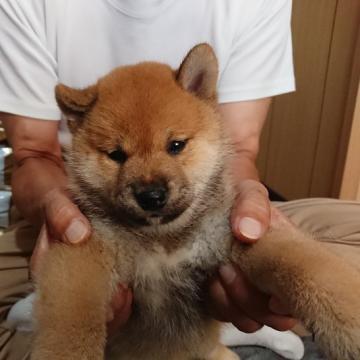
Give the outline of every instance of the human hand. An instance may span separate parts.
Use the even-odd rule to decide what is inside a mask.
[[[233,264],[228,264],[221,267],[219,271],[219,276],[211,282],[209,290],[211,302],[210,309],[213,315],[218,319],[222,321],[231,322],[242,331],[247,332],[253,332],[265,325],[272,327],[278,330],[287,330],[292,328],[296,322],[289,314],[286,304],[282,304],[275,296],[269,296],[256,289],[245,277],[237,266]],[[271,222],[272,227],[292,226],[288,219],[279,211],[271,207],[267,195],[267,191],[263,185],[253,180],[246,180],[239,189],[239,195],[236,200],[231,218],[234,232],[238,240],[249,243],[254,242],[265,233]],[[240,231],[238,223],[244,218],[255,219],[257,220],[245,220],[245,231]],[[258,221],[260,225],[256,225],[255,221]]]
[[[294,327],[297,322],[289,314],[286,304],[282,304],[275,296],[269,296],[256,289],[245,277],[237,266],[233,264],[228,264],[221,267],[219,271],[219,276],[212,280],[209,287],[210,300],[209,309],[212,315],[217,319],[224,322],[231,322],[241,331],[249,333],[258,331],[264,324],[280,331],[288,330]]]
[[[31,260],[31,269],[32,273],[35,273],[39,262],[43,256],[48,250],[51,242],[58,241],[70,244],[80,244],[87,240],[91,233],[90,223],[73,202],[68,194],[63,190],[57,189],[53,189],[45,195],[42,204],[44,222],[35,246]]]
[[[258,181],[250,179],[246,179],[237,185],[237,195],[233,207],[231,215],[231,224],[233,233],[236,239],[243,242],[252,243],[264,235],[268,228],[270,223],[270,202],[268,196],[268,192],[265,186]]]
[[[31,272],[36,277],[37,267],[53,242],[58,241],[74,245],[78,245],[85,242],[90,237],[91,231],[91,227],[89,222],[76,205],[72,201],[69,195],[64,191],[56,189],[46,195],[43,204],[43,208],[45,223],[42,227],[31,259]],[[113,297],[107,313],[108,331],[110,335],[123,326],[127,321],[131,313],[132,293],[125,285],[119,285],[118,290]]]

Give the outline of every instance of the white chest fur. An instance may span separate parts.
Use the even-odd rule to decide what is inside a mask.
[[[147,305],[151,306],[153,310],[162,306],[174,292],[196,292],[197,282],[204,280],[206,276],[214,272],[220,263],[227,260],[231,244],[231,236],[227,235],[227,225],[222,218],[218,218],[210,227],[204,226],[202,231],[198,232],[186,243],[177,249],[170,252],[160,245],[155,245],[151,251],[144,249],[138,253],[135,259],[135,265],[134,288],[137,293],[137,298],[141,301],[146,299]]]

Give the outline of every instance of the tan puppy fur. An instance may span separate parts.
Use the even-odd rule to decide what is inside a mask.
[[[217,110],[216,94],[217,62],[212,49],[206,45],[199,45],[189,52],[179,70],[174,71],[166,65],[147,63],[117,69],[89,88],[77,90],[59,84],[56,90],[57,102],[68,119],[73,139],[68,161],[71,190],[80,208],[89,218],[93,227],[92,238],[84,245],[72,248],[60,243],[51,249],[39,272],[36,309],[37,329],[32,359],[71,360],[91,359],[152,360],[230,360],[238,357],[218,342],[219,325],[205,312],[206,283],[221,263],[234,260],[263,291],[280,293],[293,310],[315,333],[319,343],[332,359],[360,359],[360,283],[359,274],[314,241],[295,231],[273,230],[253,247],[232,246],[232,237],[228,221],[233,195],[231,180],[225,169],[231,153]],[[133,312],[127,324],[111,340],[106,341],[106,314],[111,297],[119,282],[128,283],[134,293]]]

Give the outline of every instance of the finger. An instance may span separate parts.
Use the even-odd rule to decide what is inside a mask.
[[[121,309],[116,309],[114,313],[115,314],[114,319],[112,322],[113,326],[118,329],[119,328],[125,324],[128,320],[131,314],[132,306],[132,302],[133,298],[132,293],[129,289],[126,292],[125,300],[124,305]]]
[[[89,222],[67,195],[66,193],[56,189],[47,194],[44,204],[45,217],[50,230],[53,236],[58,239],[67,243],[77,244],[83,242],[90,236],[91,230]]]
[[[114,297],[112,301],[112,309],[111,313],[112,313],[111,321],[107,325],[107,330],[110,335],[114,333],[118,330],[124,325],[125,325],[129,318],[131,314],[131,308],[133,296],[131,290],[124,288],[120,290],[120,288],[118,292]]]
[[[107,316],[107,321],[109,322],[113,320],[115,316],[115,313],[121,311],[121,310],[124,306],[126,301],[126,297],[128,289],[126,285],[119,284],[116,291],[111,300]]]
[[[269,307],[271,311],[277,314],[282,315],[290,316],[291,312],[290,308],[283,302],[279,299],[275,297],[272,297],[269,302]]]
[[[238,193],[232,211],[231,218],[231,222],[234,235],[240,240],[251,243],[263,236],[269,226],[270,220],[270,206],[267,189],[260,182],[253,180],[244,180],[238,188]]]
[[[48,250],[49,246],[49,239],[47,230],[45,225],[43,225],[40,231],[32,256],[31,255],[30,266],[31,273],[34,277],[38,268],[39,261]]]
[[[246,313],[245,314],[259,323],[264,324],[281,331],[290,329],[295,325],[296,321],[290,317],[276,314],[271,312],[268,306],[269,302],[269,297],[265,294],[259,291],[248,282],[240,271],[235,267],[229,264],[221,266],[220,271],[220,277],[225,290],[231,302]]]
[[[257,331],[263,326],[248,317],[235,306],[231,303],[220,281],[216,279],[216,280],[211,283],[209,288],[209,292],[211,299],[210,303],[209,308],[210,313],[218,320],[224,322],[232,322],[239,330],[247,333],[251,333]]]

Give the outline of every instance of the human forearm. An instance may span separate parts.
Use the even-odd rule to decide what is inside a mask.
[[[259,175],[256,166],[256,160],[259,150],[259,144],[260,136],[271,102],[271,98],[261,100],[224,104],[220,106],[220,111],[231,141],[235,153],[230,167],[237,183],[247,179],[259,180]]]
[[[61,149],[58,139],[58,122],[29,118],[7,114],[0,114],[0,117],[4,124],[8,139],[13,148],[14,156],[13,192],[15,203],[24,217],[34,224],[40,225],[46,221],[47,228],[50,232],[52,237],[61,240],[74,243],[80,242],[89,237],[91,229],[88,221],[73,202],[66,190],[67,180],[61,153]]]
[[[234,214],[232,219],[243,217],[253,217],[259,220],[266,225],[268,217],[269,207],[268,191],[264,185],[260,181],[259,173],[256,164],[256,160],[257,152],[238,151],[235,155],[231,164],[232,177],[233,177],[238,199],[239,208]],[[264,230],[263,225],[259,227],[260,235]]]
[[[22,215],[32,223],[37,226],[43,224],[44,215],[43,208],[45,199],[51,191],[58,189],[62,191],[66,190],[67,179],[64,170],[59,161],[55,161],[45,157],[39,157],[32,156],[24,159],[15,164],[12,178],[13,196],[15,204]]]
[[[242,180],[250,179],[259,181],[259,174],[256,165],[256,154],[249,153],[248,151],[238,151],[235,155],[233,160],[230,166],[231,166],[232,171],[236,184],[240,184]]]
[[[43,221],[43,203],[47,193],[53,189],[58,188],[64,188],[66,185],[66,177],[57,133],[58,129],[58,121],[53,121],[41,120],[4,113],[0,113],[0,118],[5,128],[6,132],[7,138],[13,149],[13,172],[12,177],[13,199],[18,209],[25,218],[35,225],[40,225]]]
[[[259,141],[262,128],[266,118],[271,101],[271,98],[259,100],[225,104],[220,106],[220,114],[222,115],[234,152],[229,168],[232,173],[236,188],[237,194],[232,213],[231,220],[235,236],[246,241],[252,241],[257,239],[263,235],[267,228],[270,220],[270,205],[266,188],[260,183],[257,169],[255,164],[257,155],[259,151]]]

